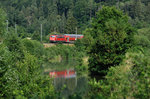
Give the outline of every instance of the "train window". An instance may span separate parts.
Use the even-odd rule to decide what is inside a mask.
[[[57,36],[57,38],[65,38],[65,36]]]
[[[53,38],[55,38],[55,36],[50,36]]]

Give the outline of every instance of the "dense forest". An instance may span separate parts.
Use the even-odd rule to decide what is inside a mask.
[[[0,0],[0,98],[7,98],[26,99],[30,98],[59,99],[65,99],[55,88],[53,83],[53,79],[43,73],[43,66],[46,62],[53,63],[60,60],[67,60],[71,58],[77,60],[75,68],[79,76],[80,75],[88,76],[88,90],[84,94],[78,93],[74,93],[70,94],[69,99],[124,99],[128,98],[135,99],[150,99],[150,25],[150,0]],[[84,38],[75,42],[73,46],[67,46],[60,43],[54,46],[44,49],[43,42],[49,42],[49,34],[73,34],[77,32],[84,35]],[[41,29],[43,40],[41,43]],[[83,59],[89,60],[87,62]]]
[[[7,14],[7,19],[9,24],[10,30],[12,30],[16,27],[17,27],[18,35],[22,37],[26,37],[29,36],[33,38],[34,39],[38,40],[40,39],[39,34],[40,36],[40,26],[42,23],[43,27],[43,32],[44,36],[48,35],[48,34],[53,32],[62,33],[75,33],[75,29],[77,26],[78,30],[78,33],[81,34],[84,29],[91,26],[90,23],[91,25],[92,18],[96,17],[96,12],[101,9],[103,5],[111,6],[115,6],[119,9],[120,8],[125,13],[129,15],[131,19],[130,18],[130,23],[139,28],[148,26],[150,18],[149,14],[150,12],[149,11],[150,5],[148,0],[96,0],[21,0],[23,1],[17,0],[8,0],[10,1],[5,0],[1,0],[0,5],[4,10]]]

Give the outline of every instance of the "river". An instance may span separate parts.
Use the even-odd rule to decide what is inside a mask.
[[[53,81],[54,87],[55,85],[55,91],[56,89],[57,93],[59,93],[61,98],[64,97],[65,99],[70,97],[74,95],[74,94],[78,95],[83,96],[86,94],[88,87],[88,77],[84,75],[85,76],[81,75],[78,75],[78,73],[75,69],[76,64],[77,66],[77,61],[72,59],[68,59],[70,60],[65,61],[67,60],[62,60],[61,62],[49,63],[44,64],[44,72],[45,74],[50,76],[50,78],[54,78]]]

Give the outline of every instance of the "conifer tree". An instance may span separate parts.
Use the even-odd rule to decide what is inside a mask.
[[[4,35],[6,31],[6,14],[0,7],[0,43],[3,39]]]
[[[70,13],[67,20],[66,25],[65,32],[69,34],[74,34],[77,26],[77,21],[75,17],[74,18],[71,12]]]

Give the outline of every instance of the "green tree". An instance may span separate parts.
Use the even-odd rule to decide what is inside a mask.
[[[90,40],[88,45],[89,61],[89,68],[92,74],[96,73],[100,73],[105,74],[109,67],[118,65],[122,60],[126,52],[132,45],[134,30],[128,22],[128,17],[125,15],[120,11],[113,7],[103,7],[97,14],[96,18],[93,20],[92,24],[92,28],[87,30],[86,34],[88,35],[89,39]]]
[[[149,12],[150,6],[150,2],[149,2],[146,8],[146,13],[145,18],[146,16],[146,23],[147,21],[150,25],[150,10]]]
[[[77,22],[76,18],[75,18],[71,15],[70,15],[67,20],[66,25],[65,32],[69,34],[74,34],[76,32]]]
[[[7,40],[5,39],[3,44],[0,44],[0,99],[1,97],[10,98],[15,98],[22,99],[35,97],[37,98],[42,97],[40,98],[46,97],[53,98],[55,97],[55,93],[54,88],[51,81],[48,76],[42,75],[41,65],[41,61],[40,59],[44,52],[44,48],[43,45],[36,41],[30,40],[26,40],[20,41],[22,40],[15,35],[13,33],[11,36],[9,35]]]
[[[8,87],[7,84],[7,78],[5,77],[6,73],[8,70],[9,64],[11,61],[11,55],[7,48],[4,44],[0,44],[0,97],[2,97],[6,96],[7,93],[9,93],[7,87]]]
[[[32,34],[32,39],[35,40],[40,41],[41,39],[40,35],[41,37],[41,33],[38,31],[34,31],[33,36]]]
[[[64,12],[61,18],[61,22],[60,26],[61,24],[60,31],[60,32],[64,33],[65,29],[66,21],[66,19]]]
[[[25,28],[21,26],[17,26],[17,31],[18,37],[23,38],[28,37],[29,33],[28,34]]]
[[[105,75],[105,79],[98,82],[95,81],[91,83],[90,81],[91,89],[91,90],[89,94],[92,97],[98,96],[103,98],[104,99],[120,99],[124,98],[125,99],[130,98],[145,99],[149,99],[150,97],[150,76],[150,71],[149,73],[150,67],[150,63],[149,56],[145,56],[142,52],[138,50],[137,52],[133,51],[126,54],[126,58],[124,60],[119,66],[113,67],[110,68],[106,76]]]
[[[143,29],[139,29],[137,35],[133,36],[135,37],[135,42],[136,46],[140,46],[145,50],[149,49],[150,47],[150,28],[141,28]],[[147,54],[148,54],[148,53],[147,52]]]
[[[4,43],[8,48],[9,51],[12,52],[13,56],[14,56],[13,59],[15,62],[14,63],[18,61],[23,59],[24,57],[24,47],[21,41],[21,39],[16,35],[18,34],[12,33],[13,34],[9,33],[6,40],[5,39]]]
[[[3,37],[6,31],[6,14],[0,7],[0,43],[3,39]]]
[[[77,0],[73,9],[73,14],[75,18],[76,18],[80,25],[82,25],[87,22],[88,19],[92,11],[92,8],[89,8],[92,4],[89,5],[89,0]]]
[[[146,9],[143,7],[142,6],[141,0],[134,0],[133,5],[134,9],[134,13],[135,17],[134,15],[135,19],[136,17],[140,19],[141,20],[143,20],[143,16],[144,18],[143,13],[145,11],[142,11]]]
[[[89,14],[90,20],[91,22],[92,16],[94,14],[95,16],[96,4],[94,1],[95,0],[89,0],[88,3]],[[93,12],[94,12],[94,13],[93,13]]]
[[[21,41],[25,47],[26,51],[30,53],[32,55],[36,56],[37,58],[41,58],[44,54],[44,48],[43,44],[42,44],[39,42],[35,40],[22,39],[22,41]]]

